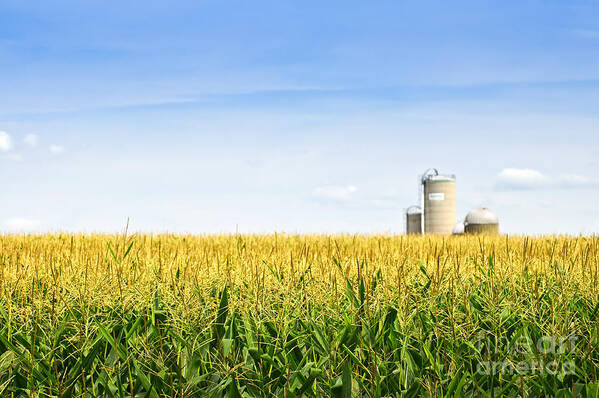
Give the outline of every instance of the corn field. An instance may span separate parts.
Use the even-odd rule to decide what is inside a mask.
[[[63,397],[411,397],[538,397],[542,396],[599,397],[599,345],[599,237],[494,237],[488,236],[432,237],[327,235],[215,235],[199,236],[132,234],[117,235],[74,235],[70,234],[8,235],[0,237],[0,396]]]

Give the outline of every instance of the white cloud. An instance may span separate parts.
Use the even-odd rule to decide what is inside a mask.
[[[55,144],[51,145],[50,144],[49,151],[54,154],[58,154],[63,153],[65,149],[62,146],[58,145],[53,145]]]
[[[526,169],[506,168],[499,173],[497,177],[497,183],[500,188],[515,189],[532,189],[542,187],[548,183],[549,179],[539,171],[531,169]]]
[[[5,152],[9,152],[12,148],[12,142],[11,138],[9,134],[3,131],[0,131],[0,151]]]
[[[499,173],[497,177],[497,187],[502,190],[534,189],[549,188],[571,188],[592,187],[597,186],[597,182],[585,176],[574,174],[562,174],[555,176],[547,176],[539,171],[531,169],[522,169],[506,168]]]
[[[352,199],[353,194],[357,191],[357,187],[351,185],[346,186],[328,186],[318,187],[313,190],[312,196],[317,198],[333,200],[342,201],[347,201]]]
[[[24,143],[29,146],[32,147],[36,146],[38,142],[38,136],[34,134],[27,134],[24,138]]]
[[[39,220],[30,219],[22,218],[13,218],[5,221],[3,225],[5,229],[11,232],[30,232],[34,231],[39,230],[41,224]]]

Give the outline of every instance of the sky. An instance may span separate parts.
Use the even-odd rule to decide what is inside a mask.
[[[198,233],[400,233],[404,231],[403,211],[418,201],[418,176],[431,166],[457,176],[458,218],[477,207],[490,207],[499,217],[501,231],[513,234],[598,234],[599,230],[599,4],[594,1],[280,1],[57,1],[31,2],[0,0],[0,233],[76,231],[81,232],[121,232],[129,219],[130,231]]]

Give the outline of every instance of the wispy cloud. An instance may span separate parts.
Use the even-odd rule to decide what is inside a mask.
[[[315,188],[312,193],[312,196],[316,198],[323,199],[339,201],[348,201],[352,199],[353,194],[357,191],[357,187],[352,185],[342,186],[336,186],[333,185],[329,186],[324,186]]]
[[[38,136],[34,134],[27,134],[24,138],[23,142],[27,145],[31,147],[35,147],[37,145],[38,141]]]
[[[1,131],[0,132],[0,151],[5,152],[9,152],[12,148],[12,140],[10,136],[7,132]]]
[[[599,30],[587,29],[575,29],[571,32],[575,35],[579,37],[586,38],[595,39],[599,39]]]
[[[565,187],[569,187],[586,186],[593,185],[596,183],[588,177],[575,174],[562,174],[557,177],[556,181],[558,185]]]
[[[575,174],[561,174],[554,176],[548,176],[537,170],[531,169],[506,168],[497,175],[496,186],[499,190],[525,190],[551,188],[564,188],[587,187],[597,186],[597,182],[588,177]]]
[[[41,223],[39,220],[23,218],[12,218],[3,222],[4,229],[10,232],[32,232],[36,231],[40,229]]]
[[[370,205],[375,208],[380,209],[398,209],[400,208],[400,204],[397,199],[391,199],[387,198],[385,199],[372,199],[367,202]]]
[[[3,156],[4,159],[6,159],[14,161],[22,161],[23,159],[22,155],[18,153],[10,152]]]
[[[51,153],[56,154],[60,154],[64,152],[65,150],[63,146],[52,144],[54,145],[50,145],[49,150]]]

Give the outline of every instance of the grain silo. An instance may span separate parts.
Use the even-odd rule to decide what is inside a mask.
[[[499,234],[499,224],[498,217],[490,210],[486,208],[478,208],[467,214],[465,221],[465,232],[471,234]]]
[[[456,179],[454,175],[442,175],[435,169],[430,169],[423,175],[421,180],[424,197],[423,196],[424,234],[430,234],[451,235],[457,218],[456,211]]]
[[[422,210],[420,206],[410,206],[406,211],[406,234],[422,234]]]

